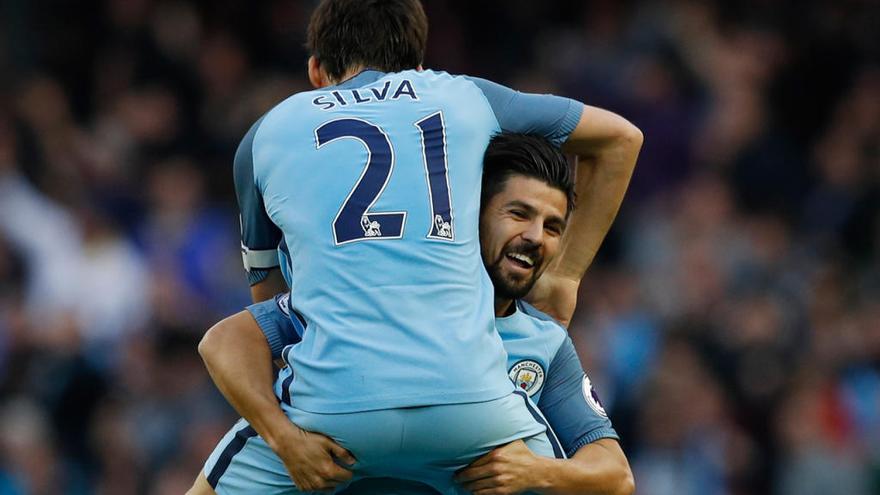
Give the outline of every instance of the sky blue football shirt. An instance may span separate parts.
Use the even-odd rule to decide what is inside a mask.
[[[480,258],[478,223],[483,154],[492,135],[502,130],[539,133],[561,144],[578,123],[583,107],[579,102],[548,95],[526,95],[484,80],[431,71],[380,72],[366,71],[338,86],[297,94],[280,103],[255,124],[242,141],[235,162],[236,189],[241,210],[243,258],[255,281],[261,269],[278,265],[276,248],[281,240],[288,248],[294,309],[309,329],[295,350],[293,388],[298,408],[312,412],[331,413],[491,400],[509,394],[512,386],[505,376],[505,353],[494,326],[492,287]]]
[[[577,355],[574,346],[565,329],[551,317],[522,301],[516,301],[516,310],[512,315],[496,319],[496,325],[508,355],[506,366],[510,379],[518,389],[526,393],[538,407],[552,430],[549,434],[559,441],[567,456],[571,456],[581,447],[602,438],[619,438]],[[247,308],[256,320],[271,346],[273,358],[283,357],[288,363],[295,345],[307,330],[298,315],[290,310],[288,293],[271,300],[252,305]],[[275,385],[275,392],[282,401],[290,404],[294,403],[289,390],[293,374],[288,368],[281,371]]]

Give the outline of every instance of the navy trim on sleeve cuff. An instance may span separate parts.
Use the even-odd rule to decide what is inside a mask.
[[[572,457],[580,448],[588,444],[604,438],[608,438],[620,441],[619,436],[613,428],[600,428],[589,433],[583,436],[576,442],[573,445],[566,453],[567,457]]]
[[[566,112],[565,116],[561,123],[561,128],[565,130],[559,143],[560,145],[565,142],[577,126],[580,120],[584,110],[584,105],[576,100],[569,100],[569,107]]]
[[[256,320],[269,345],[273,359],[279,358],[286,344],[284,337],[281,330],[270,314],[265,312],[255,312],[249,306],[248,310]]]
[[[252,269],[247,272],[248,281],[250,286],[256,285],[266,279],[269,275],[270,269]]]

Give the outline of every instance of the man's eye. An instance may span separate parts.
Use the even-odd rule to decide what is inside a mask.
[[[527,218],[527,216],[525,212],[521,210],[511,210],[511,214],[516,217],[519,218],[524,219],[522,218]]]

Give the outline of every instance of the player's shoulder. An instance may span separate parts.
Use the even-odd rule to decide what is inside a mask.
[[[432,85],[442,88],[454,87],[456,91],[470,91],[485,98],[484,90],[487,84],[492,85],[498,84],[481,78],[463,74],[458,74],[440,70],[428,69],[423,69],[419,70],[409,70],[398,73],[414,79],[420,80]]]
[[[522,312],[528,319],[535,332],[542,335],[550,341],[553,348],[558,349],[568,336],[567,330],[555,319],[551,316],[541,311],[530,304],[522,300],[516,300],[518,310]]]
[[[262,127],[266,127],[266,122],[293,114],[293,115],[300,114],[306,109],[308,109],[307,103],[311,102],[320,90],[316,89],[310,89],[297,92],[291,94],[273,106],[259,119],[255,125],[258,131]]]
[[[446,71],[431,69],[423,69],[419,70],[416,69],[403,71],[400,74],[408,75],[425,80],[448,81],[463,81],[467,80],[467,76],[457,74],[453,74]]]

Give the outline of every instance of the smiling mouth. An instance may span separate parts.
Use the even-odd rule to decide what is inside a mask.
[[[531,269],[535,266],[535,262],[533,258],[527,255],[519,253],[509,253],[505,255],[506,259],[510,261],[513,265],[523,269]]]

